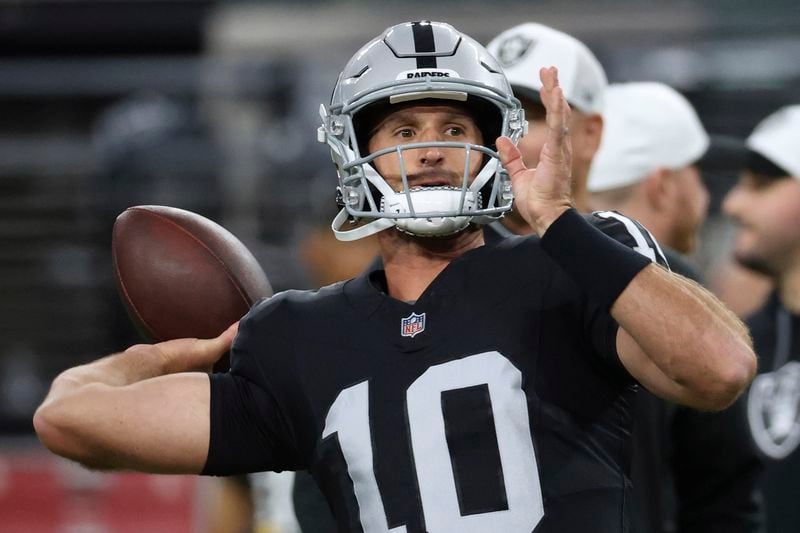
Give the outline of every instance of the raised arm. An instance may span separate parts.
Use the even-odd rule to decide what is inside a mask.
[[[650,265],[636,275],[611,308],[611,314],[621,326],[617,336],[617,348],[621,361],[630,373],[653,393],[663,398],[702,410],[718,410],[726,408],[733,402],[755,375],[757,363],[747,329],[736,316],[707,291],[694,282],[655,265]]]
[[[34,426],[39,438],[52,452],[96,469],[128,469],[158,473],[199,473],[205,464],[209,443],[210,388],[208,375],[204,371],[229,349],[236,330],[235,325],[215,339],[180,339],[152,345],[136,345],[123,352],[65,371],[55,379],[47,396],[34,415]]]
[[[632,376],[656,395],[700,409],[719,410],[731,404],[756,373],[756,361],[746,329],[736,317],[703,288],[646,260],[597,231],[572,209],[569,184],[571,150],[568,127],[570,109],[558,84],[556,68],[540,71],[543,86],[541,97],[547,111],[548,136],[537,169],[526,169],[516,147],[505,137],[497,141],[503,163],[512,178],[516,209],[542,238],[542,246],[586,292],[609,308],[612,316],[620,325],[617,342],[620,359]]]

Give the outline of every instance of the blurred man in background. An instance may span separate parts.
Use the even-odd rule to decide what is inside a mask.
[[[490,53],[495,56],[503,67],[515,95],[522,103],[529,125],[528,133],[518,143],[526,165],[530,168],[537,166],[546,135],[545,111],[539,96],[541,84],[537,74],[540,68],[554,66],[559,69],[559,79],[566,98],[572,109],[571,121],[569,126],[573,150],[572,169],[572,193],[576,208],[585,213],[589,208],[586,184],[591,162],[600,144],[603,127],[602,112],[607,79],[603,68],[593,53],[581,42],[570,35],[538,23],[525,23],[506,30],[493,39],[487,46]],[[527,235],[534,231],[513,211],[500,222],[491,226],[502,234]]]
[[[769,278],[757,272],[745,268],[731,258],[729,261],[721,261],[709,275],[708,284],[713,293],[740,317],[744,318],[751,315],[762,306],[773,288]]]
[[[683,96],[664,84],[652,82],[614,84],[607,90],[606,131],[602,144],[591,171],[588,185],[593,209],[617,210],[639,221],[655,235],[659,243],[666,246],[665,252],[670,263],[684,261],[677,253],[690,253],[695,248],[697,233],[705,218],[709,201],[709,194],[703,183],[697,163],[709,148],[709,138],[693,108]]]
[[[637,220],[650,230],[661,245],[673,271],[696,281],[700,277],[681,255],[690,253],[697,247],[697,233],[705,218],[709,202],[709,193],[701,178],[701,165],[709,155],[709,138],[692,106],[681,94],[664,84],[646,82],[611,85],[606,93],[605,130],[602,144],[591,170],[588,184],[593,208],[618,211]],[[727,412],[703,413],[663,401],[640,387],[634,426],[631,477],[633,484],[633,532],[727,532],[761,531],[763,521],[756,481],[761,465],[748,434],[742,400]]]
[[[723,205],[725,211],[739,226],[734,252],[737,261],[748,268],[764,274],[771,278],[776,287],[762,308],[747,320],[760,361],[759,374],[753,382],[747,397],[748,422],[754,439],[767,464],[763,484],[767,513],[767,530],[771,533],[794,533],[800,530],[800,506],[797,501],[800,490],[800,360],[800,104],[780,109],[760,123],[747,140],[750,156],[747,169],[736,186],[727,196]]]

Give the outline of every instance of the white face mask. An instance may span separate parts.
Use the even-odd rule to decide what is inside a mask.
[[[402,192],[383,197],[381,204],[381,211],[399,214],[468,212],[475,211],[477,205],[480,205],[480,193],[476,193],[470,190],[465,191],[460,188],[452,187],[432,187],[415,189],[406,193]],[[401,231],[419,236],[444,236],[453,234],[465,229],[473,217],[465,216],[397,218],[394,223]]]

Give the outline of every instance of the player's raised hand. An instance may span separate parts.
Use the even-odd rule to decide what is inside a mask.
[[[498,138],[497,145],[502,163],[510,175],[515,196],[515,208],[539,235],[543,235],[550,224],[572,205],[571,188],[572,149],[569,135],[570,109],[558,83],[557,68],[541,68],[539,73],[543,86],[540,92],[541,100],[546,110],[547,137],[542,149],[538,167],[531,169],[526,168],[518,148],[506,137]]]

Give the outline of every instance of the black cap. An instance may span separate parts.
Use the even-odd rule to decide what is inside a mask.
[[[747,159],[745,168],[753,173],[773,178],[781,178],[790,176],[792,174],[763,155],[753,150],[749,150],[747,154]]]
[[[712,176],[723,174],[729,174],[737,177],[747,165],[749,151],[743,140],[733,136],[713,134],[709,136],[710,141],[709,147],[696,164],[704,173],[704,178],[708,179],[705,175],[707,173]]]
[[[724,196],[733,186],[737,182],[740,175],[747,165],[749,151],[743,140],[733,136],[725,135],[711,134],[709,147],[704,154],[696,163],[701,172],[703,180],[710,193],[711,199],[710,209],[714,211],[718,210]]]

